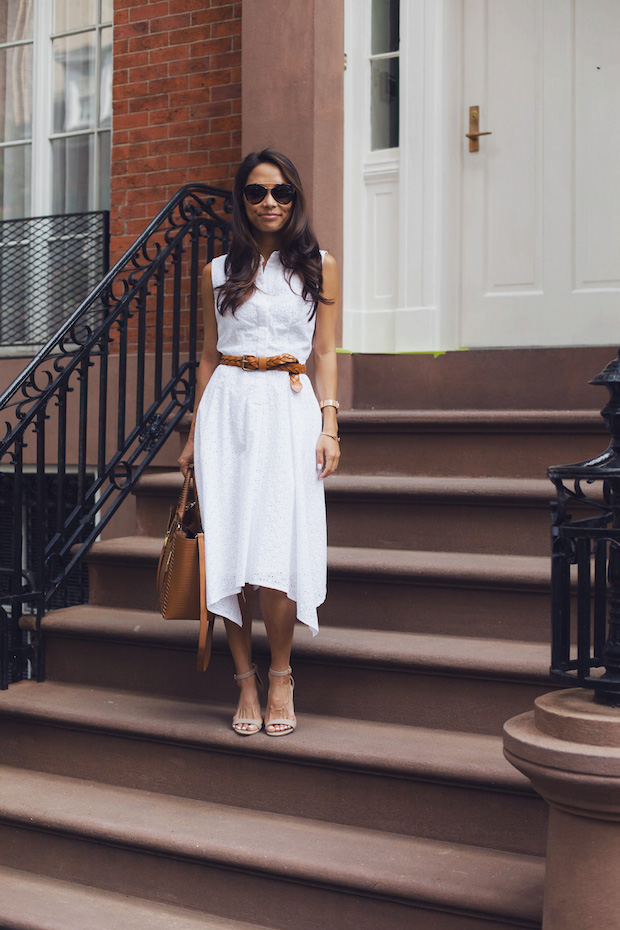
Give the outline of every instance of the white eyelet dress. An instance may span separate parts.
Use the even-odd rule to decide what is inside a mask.
[[[195,431],[195,473],[205,538],[207,604],[210,611],[240,624],[241,616],[237,595],[246,583],[281,590],[297,604],[297,618],[310,627],[314,636],[318,630],[317,608],[326,596],[326,524],[324,490],[316,464],[316,445],[323,425],[320,409],[308,376],[301,374],[302,391],[294,393],[287,371],[249,371],[220,364],[210,378],[198,408]],[[224,355],[276,356],[287,352],[304,364],[311,352],[316,318],[308,319],[312,305],[301,297],[301,280],[294,275],[289,286],[277,252],[271,255],[263,271],[261,260],[254,293],[234,313],[219,314],[216,296],[225,279],[225,255],[212,260],[212,272],[218,333],[217,350]]]

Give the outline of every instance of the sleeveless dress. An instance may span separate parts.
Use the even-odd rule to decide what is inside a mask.
[[[246,583],[281,590],[297,604],[297,618],[310,627],[314,636],[318,630],[317,608],[326,596],[326,523],[324,489],[316,464],[316,445],[323,425],[320,409],[308,376],[301,374],[302,391],[293,392],[287,371],[249,371],[221,365],[216,368],[205,389],[197,411],[194,452],[196,481],[205,537],[206,582],[208,610],[240,624],[242,620],[237,595]],[[272,253],[264,269],[261,259],[254,294],[234,312],[223,315],[217,310],[218,290],[225,281],[225,255],[212,260],[212,273],[218,334],[217,349],[221,354],[267,356],[289,353],[304,364],[311,352],[316,318],[308,319],[312,304],[301,298],[301,280],[294,274],[288,283],[277,252]]]

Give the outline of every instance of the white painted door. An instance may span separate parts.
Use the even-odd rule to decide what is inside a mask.
[[[620,181],[618,172],[620,145],[620,2],[616,0],[464,0],[463,133],[468,131],[470,105],[480,107],[480,129],[493,133],[479,138],[480,150],[471,154],[463,137],[461,346],[466,347],[620,344]]]

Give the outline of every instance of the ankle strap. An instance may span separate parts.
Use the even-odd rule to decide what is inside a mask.
[[[292,668],[290,665],[287,669],[283,671],[279,671],[273,670],[270,666],[269,670],[269,674],[275,677],[284,677],[288,676],[292,674]]]
[[[246,679],[255,675],[258,677],[257,665],[253,664],[249,671],[239,674],[234,674],[234,680],[237,681]]]

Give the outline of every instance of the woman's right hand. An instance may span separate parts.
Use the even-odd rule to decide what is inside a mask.
[[[179,457],[178,464],[184,477],[185,477],[190,466],[192,466],[194,462],[194,440],[189,438]]]

